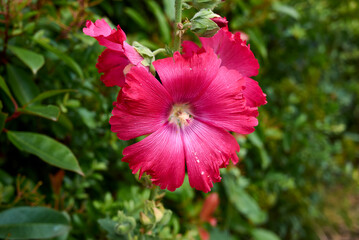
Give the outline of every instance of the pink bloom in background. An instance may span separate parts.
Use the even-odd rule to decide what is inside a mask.
[[[116,86],[124,87],[125,79],[125,73],[127,73],[132,66],[144,66],[140,63],[143,59],[137,51],[131,46],[125,42],[126,38],[125,34],[122,30],[118,24],[117,29],[112,29],[104,19],[101,20],[98,20],[94,23],[90,21],[86,21],[86,28],[83,29],[83,32],[87,35],[96,38],[100,45],[107,47],[99,57],[96,66],[100,73],[105,73],[101,76],[101,80],[107,87]]]
[[[244,91],[244,95],[247,100],[247,105],[251,107],[257,107],[266,104],[266,96],[262,91],[257,82],[249,77],[254,76],[258,74],[259,65],[246,41],[242,40],[246,36],[244,33],[240,32],[233,34],[229,31],[227,27],[223,27],[211,38],[199,37],[203,47],[201,48],[193,42],[189,41],[184,41],[182,44],[184,55],[185,57],[189,57],[198,52],[202,52],[212,50],[215,52],[222,61],[221,65],[231,69],[237,70],[240,73],[245,77],[246,87]],[[254,93],[261,93],[259,94],[252,94]]]
[[[221,180],[219,169],[227,166],[230,160],[234,163],[238,162],[237,152],[239,151],[239,145],[229,131],[245,134],[250,134],[258,123],[256,118],[258,114],[257,108],[248,103],[247,95],[254,99],[263,94],[261,89],[254,86],[250,92],[245,92],[248,87],[246,74],[257,70],[258,62],[242,63],[241,68],[242,72],[225,65],[225,60],[217,57],[218,51],[222,52],[222,49],[215,49],[216,53],[208,47],[203,51],[194,52],[185,57],[176,52],[173,57],[157,60],[153,64],[161,80],[162,84],[143,67],[132,67],[126,77],[126,81],[118,96],[110,119],[111,129],[120,139],[127,140],[143,135],[151,134],[143,140],[124,149],[122,161],[128,162],[133,174],[140,170],[140,177],[144,172],[151,175],[153,183],[165,189],[172,191],[181,186],[187,169],[190,185],[196,189],[208,192],[213,187],[213,183]]]

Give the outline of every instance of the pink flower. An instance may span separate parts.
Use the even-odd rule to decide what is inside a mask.
[[[199,37],[203,47],[201,48],[191,41],[184,41],[182,44],[184,55],[185,57],[189,57],[198,52],[208,51],[211,49],[215,52],[222,61],[221,65],[227,67],[227,68],[236,70],[244,76],[245,76],[246,86],[244,93],[247,100],[247,105],[251,107],[257,107],[266,104],[266,96],[259,87],[258,82],[248,77],[254,76],[258,74],[259,65],[250,48],[242,38],[246,37],[240,32],[233,34],[229,31],[227,27],[223,27],[211,38]]]
[[[133,173],[140,171],[140,177],[145,172],[151,176],[154,184],[172,191],[181,186],[184,180],[186,167],[190,185],[195,188],[207,192],[211,190],[213,183],[221,181],[219,169],[227,166],[230,160],[234,163],[238,162],[237,152],[239,151],[239,145],[229,131],[245,134],[250,134],[258,123],[256,118],[258,114],[257,108],[246,106],[246,98],[243,91],[246,83],[245,77],[235,70],[231,70],[221,65],[221,61],[210,48],[207,52],[195,53],[187,59],[176,52],[173,58],[167,58],[155,61],[153,64],[161,80],[162,84],[145,69],[133,66],[126,76],[126,81],[118,96],[110,119],[111,129],[120,139],[127,140],[143,135],[151,134],[143,140],[124,149],[122,161],[127,162]]]
[[[107,87],[116,86],[124,87],[125,79],[125,73],[127,73],[132,66],[138,65],[142,66],[141,62],[143,59],[137,51],[131,46],[125,42],[126,38],[125,34],[122,30],[118,24],[117,29],[112,29],[104,19],[101,20],[97,20],[94,24],[91,20],[86,22],[86,28],[83,28],[83,32],[87,35],[96,38],[100,45],[107,47],[99,57],[96,66],[100,73],[105,73],[101,76],[101,80]]]
[[[214,17],[216,18],[211,18],[211,20],[215,22],[218,26],[219,27],[221,28],[226,27],[228,26],[228,22],[226,18],[227,17]]]

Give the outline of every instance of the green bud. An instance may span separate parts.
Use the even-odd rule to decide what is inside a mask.
[[[211,20],[211,18],[220,17],[220,16],[214,13],[209,9],[202,9],[198,12],[197,12],[191,20],[191,30],[195,33],[202,37],[210,37],[217,33],[220,28],[218,26],[215,22]]]
[[[197,9],[201,9],[205,8],[210,9],[214,9],[220,2],[221,4],[221,0],[193,0],[193,6]]]
[[[116,221],[119,222],[115,225],[115,229],[116,233],[121,234],[126,234],[134,230],[136,226],[136,219],[130,216],[126,216],[122,211],[118,211],[118,215]]]
[[[145,66],[150,66],[151,64],[155,59],[153,52],[150,49],[135,41],[132,45],[136,50],[144,59],[141,63]]]
[[[153,211],[155,218],[156,223],[158,223],[163,217],[163,212],[159,209],[155,207],[154,206]]]
[[[163,226],[167,225],[170,220],[171,220],[172,212],[171,210],[166,210],[163,212],[163,216],[162,218],[158,223],[158,224]]]
[[[152,224],[152,222],[150,218],[142,212],[140,212],[140,222],[144,225],[148,225]]]

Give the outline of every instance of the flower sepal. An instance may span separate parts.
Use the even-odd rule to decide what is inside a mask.
[[[194,15],[190,22],[191,22],[191,31],[192,31],[202,37],[211,37],[216,34],[219,30],[220,29],[216,22],[215,22],[211,19],[216,18],[220,18],[220,15],[214,13],[209,9],[202,9]]]

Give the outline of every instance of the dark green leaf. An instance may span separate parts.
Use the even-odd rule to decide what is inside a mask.
[[[13,98],[9,89],[4,79],[0,76],[0,88],[4,90],[4,91],[8,96],[10,99]]]
[[[8,49],[12,51],[14,55],[15,55],[31,69],[34,74],[36,74],[39,69],[44,65],[45,61],[43,56],[37,53],[30,51],[26,49],[21,48],[9,45],[8,48]]]
[[[8,82],[9,85],[16,98],[21,105],[24,105],[31,101],[34,97],[38,95],[39,91],[39,90],[35,84],[32,80],[28,73],[27,73],[21,69],[13,66],[9,64],[7,64],[7,68]]]
[[[80,77],[82,80],[83,78],[83,73],[81,68],[76,61],[75,61],[70,57],[66,54],[62,52],[58,49],[52,46],[43,39],[40,39],[34,38],[34,41],[46,49],[52,52],[60,59],[76,72]]]
[[[57,121],[60,115],[60,110],[57,106],[51,105],[44,106],[38,105],[34,105],[36,106],[28,106],[24,109],[20,109],[18,110],[24,113],[29,114],[30,114],[42,117],[55,121]]]
[[[0,214],[0,238],[13,239],[46,239],[55,237],[63,235],[68,233],[70,229],[70,225],[69,222],[65,216],[59,212],[49,208],[43,207],[17,207],[5,211]]]
[[[45,135],[34,133],[28,132],[8,131],[7,134],[10,141],[18,148],[23,151],[31,153],[37,156],[46,162],[57,167],[73,171],[83,175],[83,173],[80,167],[76,158],[69,148],[64,145]]]
[[[126,7],[124,11],[132,20],[144,30],[149,31],[150,29],[150,25],[149,25],[147,20],[145,19],[143,15],[142,15],[137,11],[131,8],[127,7]]]
[[[165,16],[159,4],[152,0],[151,0],[146,1],[146,2],[151,10],[155,16],[159,25],[159,29],[162,36],[163,40],[165,43],[169,43],[171,34],[170,32],[170,28],[167,21]]]
[[[29,104],[36,102],[38,102],[56,95],[69,92],[74,92],[77,90],[69,89],[61,89],[59,90],[52,90],[46,91],[41,93],[29,102]]]
[[[9,114],[0,112],[0,135],[5,125],[5,121],[8,115]]]

